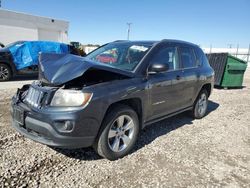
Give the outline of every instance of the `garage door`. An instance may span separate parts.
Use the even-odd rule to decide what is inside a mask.
[[[47,30],[42,29],[38,29],[38,38],[39,40],[54,41],[58,42],[60,38],[60,32]]]
[[[6,45],[13,42],[23,40],[37,40],[37,30],[35,29],[31,29],[19,27],[8,26],[4,25],[0,25],[0,42]]]

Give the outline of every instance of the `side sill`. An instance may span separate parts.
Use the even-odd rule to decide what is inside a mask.
[[[147,122],[145,122],[143,128],[145,128],[147,126],[157,122],[168,118],[176,115],[189,110],[192,110],[193,107],[191,106],[189,107],[188,107],[178,111],[172,113],[161,117],[156,119],[151,120]]]

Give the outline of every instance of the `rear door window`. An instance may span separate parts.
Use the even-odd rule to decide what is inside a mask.
[[[181,47],[180,50],[180,57],[182,64],[183,68],[190,68],[197,67],[197,62],[195,57],[194,50],[191,48],[185,47]]]

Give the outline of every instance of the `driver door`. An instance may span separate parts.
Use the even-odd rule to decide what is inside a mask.
[[[152,120],[166,115],[172,113],[176,111],[180,108],[182,97],[182,85],[184,81],[183,76],[183,72],[180,68],[178,56],[178,51],[177,46],[171,46],[167,45],[160,48],[156,53],[151,60],[151,63],[164,63],[168,64],[169,68],[170,69],[166,72],[153,74],[149,75],[148,79],[149,97],[149,105],[150,105],[149,109],[151,109],[151,114],[148,120]]]

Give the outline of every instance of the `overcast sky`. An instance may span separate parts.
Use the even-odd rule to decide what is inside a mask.
[[[2,0],[2,8],[22,12],[43,16],[62,19],[66,20],[70,22],[69,33],[70,40],[84,43],[90,43],[101,44],[120,39],[126,39],[127,33],[127,22],[132,22],[131,31],[131,40],[159,40],[165,38],[179,39],[189,41],[200,45],[203,47],[209,47],[211,43],[215,47],[228,47],[228,44],[233,44],[233,48],[239,45],[247,48],[250,42],[250,0],[179,0],[92,0],[87,1],[83,0]]]

